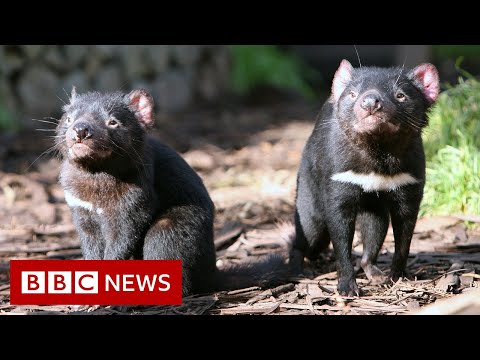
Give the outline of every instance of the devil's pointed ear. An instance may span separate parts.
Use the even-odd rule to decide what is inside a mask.
[[[133,110],[138,121],[143,127],[148,128],[153,126],[155,121],[154,108],[154,102],[152,97],[146,90],[142,89],[137,89],[130,92],[127,96],[127,102],[129,107]]]
[[[76,100],[77,96],[76,88],[73,84],[72,87],[70,97],[64,87],[63,90],[67,96],[69,100],[69,102],[68,104],[64,102],[64,105],[62,106],[62,110],[65,112],[69,111]]]
[[[331,92],[332,92],[330,102],[337,102],[343,92],[349,83],[352,79],[353,68],[351,64],[348,60],[343,59],[340,64],[340,65],[335,74],[332,85]]]
[[[71,104],[76,100],[77,94],[76,88],[73,84],[72,87],[70,98],[70,104]]]
[[[436,68],[433,64],[428,63],[424,63],[414,68],[410,73],[410,77],[418,82],[420,86],[420,89],[429,103],[432,104],[435,102],[438,97],[439,93],[439,77],[438,72]]]

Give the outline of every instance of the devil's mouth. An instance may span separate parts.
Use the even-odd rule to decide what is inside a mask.
[[[361,121],[366,123],[367,124],[377,124],[385,122],[385,120],[384,116],[378,115],[366,115]]]
[[[399,128],[399,126],[394,124],[385,117],[380,115],[368,115],[355,123],[354,126],[355,131],[363,133],[363,132],[374,133],[389,133],[396,132]]]
[[[112,150],[109,148],[101,146],[91,146],[89,143],[88,145],[83,142],[78,142],[80,143],[75,143],[70,146],[68,150],[68,156],[73,160],[81,160],[85,159],[96,160],[107,158],[112,154]]]
[[[83,143],[79,142],[72,144],[68,151],[71,158],[82,158],[86,156],[90,156],[93,152],[93,150],[87,145]]]

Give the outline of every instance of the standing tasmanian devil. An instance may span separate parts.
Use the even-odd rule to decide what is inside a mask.
[[[391,267],[391,278],[396,279],[404,275],[410,245],[422,197],[425,180],[425,161],[421,135],[422,129],[427,125],[429,108],[436,100],[439,93],[439,83],[438,72],[433,64],[422,64],[408,72],[402,68],[352,67],[348,60],[343,60],[334,76],[330,98],[326,101],[304,150],[298,175],[295,218],[296,237],[290,261],[292,271],[302,272],[304,256],[314,260],[332,241],[335,255],[338,274],[338,289],[341,295],[359,295],[351,254],[356,220],[358,220],[364,250],[361,265],[367,276],[374,283],[383,282],[385,277],[375,264],[391,219],[395,241],[395,251]]]
[[[70,103],[64,106],[64,113],[57,127],[56,145],[63,158],[59,180],[65,190],[65,199],[71,209],[73,220],[80,238],[82,251],[85,259],[182,259],[182,275],[183,295],[221,289],[257,285],[266,285],[287,273],[282,256],[272,256],[256,262],[245,264],[219,271],[216,267],[216,257],[213,239],[214,206],[201,179],[187,163],[172,149],[147,135],[146,130],[154,125],[154,103],[152,97],[144,90],[135,90],[127,94],[119,92],[111,93],[91,92],[77,95],[73,88]]]

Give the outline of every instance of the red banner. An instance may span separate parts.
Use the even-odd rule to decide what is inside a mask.
[[[182,272],[180,260],[10,260],[10,304],[15,305],[180,305],[182,301]]]

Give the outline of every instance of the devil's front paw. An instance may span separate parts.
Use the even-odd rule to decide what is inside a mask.
[[[350,297],[360,296],[360,292],[357,284],[355,279],[353,278],[354,279],[343,280],[339,280],[339,282],[337,288],[340,295]]]
[[[390,278],[391,278],[393,282],[397,282],[400,278],[401,279],[405,278],[409,280],[413,280],[414,278],[414,276],[408,271],[404,269],[399,269],[393,268],[391,269]]]
[[[388,278],[377,266],[370,264],[365,266],[364,265],[363,269],[368,279],[370,280],[371,284],[375,285],[382,284],[386,282]]]

